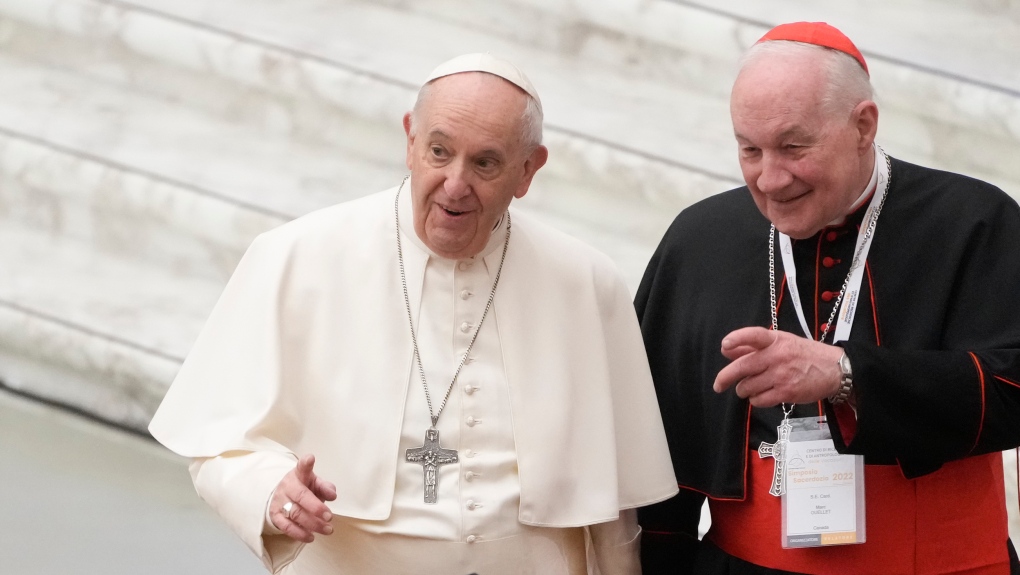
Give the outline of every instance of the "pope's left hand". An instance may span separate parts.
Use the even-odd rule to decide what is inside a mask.
[[[712,388],[720,393],[734,386],[739,397],[748,399],[754,407],[768,407],[783,403],[810,403],[830,397],[839,389],[841,373],[837,364],[843,352],[842,348],[818,342],[786,332],[757,327],[747,327],[730,332],[722,341],[722,355],[733,361],[718,373]]]

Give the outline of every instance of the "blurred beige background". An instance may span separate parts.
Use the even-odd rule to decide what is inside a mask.
[[[740,183],[728,114],[728,95],[739,54],[773,24],[793,20],[826,20],[853,37],[869,61],[881,111],[879,141],[893,156],[986,179],[1020,198],[1020,0],[768,0],[505,0],[475,3],[468,0],[0,0],[0,485],[1,557],[19,557],[14,573],[258,573],[260,566],[192,493],[184,462],[143,437],[145,427],[243,251],[255,235],[308,211],[396,185],[404,175],[402,118],[420,82],[437,63],[462,52],[489,51],[515,60],[530,76],[544,100],[551,159],[520,206],[611,254],[634,287],[658,239],[680,208]],[[1015,541],[1020,534],[1015,453],[1005,455]]]

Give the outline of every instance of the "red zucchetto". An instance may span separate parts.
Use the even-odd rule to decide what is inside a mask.
[[[779,25],[771,29],[755,43],[776,40],[784,40],[801,42],[838,50],[851,56],[861,65],[865,72],[869,72],[868,67],[862,54],[852,41],[838,29],[824,22],[793,22]]]

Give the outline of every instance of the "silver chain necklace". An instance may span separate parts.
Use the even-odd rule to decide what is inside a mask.
[[[458,462],[458,454],[456,450],[442,448],[436,427],[438,420],[446,405],[460,373],[479,334],[484,321],[492,305],[505,259],[510,238],[511,228],[510,213],[506,212],[506,234],[499,266],[485,308],[472,337],[457,367],[438,411],[434,410],[419,351],[409,299],[400,233],[399,200],[401,190],[409,177],[405,177],[397,191],[395,202],[396,239],[401,280],[414,354],[429,410],[432,425],[427,430],[422,447],[407,449],[405,457],[408,462],[423,465],[425,503],[434,504],[437,500],[437,471],[442,465]]]
[[[777,440],[775,444],[762,443],[758,449],[759,457],[774,457],[776,461],[773,480],[770,491],[771,495],[780,496],[785,492],[785,452],[792,427],[788,419],[796,404],[781,404],[784,415],[783,419],[777,429]],[[863,265],[860,259],[864,247],[874,232],[880,214],[887,198],[892,178],[890,156],[882,152],[886,163],[888,176],[884,190],[877,206],[868,223],[864,237],[857,249],[846,277],[835,301],[831,312],[818,341],[823,343],[833,323],[854,271],[859,265]],[[774,244],[776,233],[775,224],[770,226],[769,247],[769,277],[770,281],[771,325],[773,331],[778,331],[778,313],[776,289]]]

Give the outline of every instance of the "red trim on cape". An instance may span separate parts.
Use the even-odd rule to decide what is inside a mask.
[[[745,420],[745,432],[744,445],[745,453],[749,448],[750,434],[751,414],[753,406],[748,402]],[[750,471],[749,472],[748,458],[745,456],[742,474],[743,478],[743,495],[740,501],[746,501],[748,494],[748,478]]]
[[[993,375],[994,378],[1000,381],[1009,385],[1020,388],[1020,383],[1016,382],[1013,381],[998,375]]]
[[[815,293],[813,301],[814,315],[814,319],[812,327],[813,331],[813,339],[818,342],[819,336],[819,320],[818,307],[819,292],[818,294],[820,279],[821,255],[820,255],[824,233],[819,233],[816,249],[815,278],[814,287],[815,285]]]
[[[869,294],[872,306],[872,311],[875,334],[876,342],[876,346],[881,346],[881,341],[877,311],[877,306],[875,300],[875,295],[874,284],[870,266],[866,260],[865,263],[865,270],[868,280],[869,290]]]
[[[703,495],[708,498],[712,498],[715,497],[706,492],[699,489],[681,484],[678,484],[678,488],[683,489],[697,493]],[[746,497],[746,490],[744,497],[740,498],[736,498],[718,497],[714,499],[722,501],[731,501],[738,502],[743,501]]]
[[[977,433],[974,444],[971,449],[971,453],[976,449],[979,443],[983,429],[986,405],[985,388],[985,376],[983,370],[977,357],[973,352],[968,352],[973,361],[978,372],[981,395],[981,414]]]
[[[779,311],[781,308],[783,298],[785,294],[787,283],[785,272],[782,280],[779,290],[776,306],[776,317],[778,318]]]
[[[849,445],[853,440],[856,434],[857,416],[853,409],[847,402],[832,407],[836,415],[837,421],[844,444]]]

